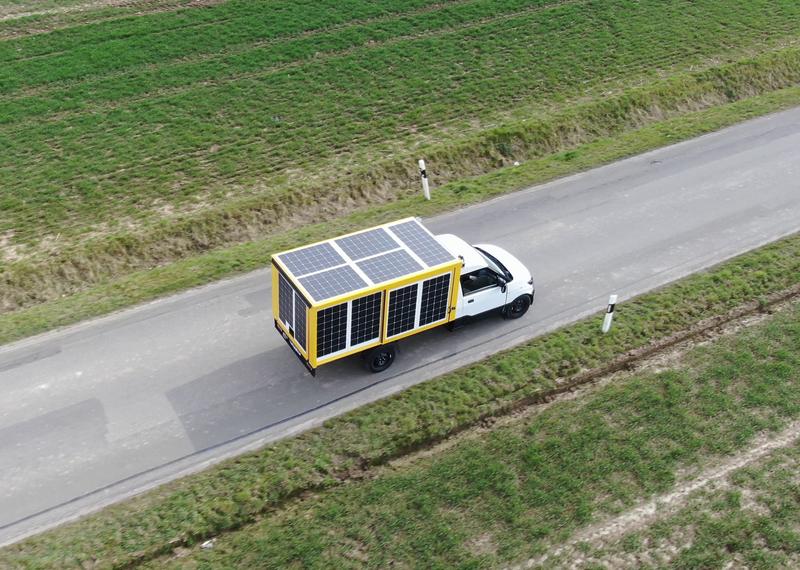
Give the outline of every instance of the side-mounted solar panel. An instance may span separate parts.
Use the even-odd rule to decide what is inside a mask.
[[[355,299],[351,302],[352,306],[351,311],[351,331],[350,346],[355,346],[379,339],[380,333],[382,301],[383,293],[379,292],[374,294],[369,295]]]
[[[320,357],[340,351],[346,348],[347,342],[347,303],[343,303],[319,311],[317,318],[317,355]]]
[[[279,308],[278,318],[289,328],[289,332],[299,344],[304,351],[307,351],[306,336],[306,323],[308,306],[299,293],[284,276],[283,274],[279,274],[278,278],[279,284],[278,296]]]
[[[449,252],[429,233],[415,220],[408,221],[389,226],[389,229],[405,243],[407,247],[425,263],[431,267],[454,260],[453,255]]]
[[[342,265],[346,263],[345,259],[338,253],[330,243],[322,243],[285,253],[279,254],[278,257],[293,275],[298,277],[319,271]]]
[[[388,314],[386,335],[389,337],[395,336],[414,328],[415,324],[418,290],[419,284],[415,283],[408,286],[393,290],[389,294]]]
[[[353,260],[357,260],[399,248],[400,244],[395,241],[383,228],[376,228],[367,231],[337,239],[334,242]]]
[[[448,273],[425,281],[424,280],[423,285],[420,306],[419,326],[422,326],[445,319],[447,315],[449,303],[451,274]]]

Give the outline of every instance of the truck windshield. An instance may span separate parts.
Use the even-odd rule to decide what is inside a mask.
[[[508,281],[514,280],[512,276],[505,266],[496,258],[487,252],[481,249],[482,248],[474,247],[482,256],[486,260],[488,267],[500,275],[505,276],[503,277]]]

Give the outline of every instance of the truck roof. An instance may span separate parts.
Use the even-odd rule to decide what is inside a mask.
[[[463,265],[461,272],[462,274],[469,273],[487,266],[486,261],[474,247],[458,236],[451,234],[440,234],[435,236],[440,243],[454,255],[462,259]]]
[[[273,262],[284,275],[298,287],[309,303],[318,304],[341,296],[356,294],[376,287],[427,273],[436,268],[451,265],[459,261],[458,257],[440,243],[418,218],[407,218],[272,255]]]

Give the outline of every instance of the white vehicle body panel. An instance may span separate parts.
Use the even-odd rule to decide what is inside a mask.
[[[459,237],[449,234],[436,235],[438,241],[452,253],[462,258],[463,264],[461,273],[462,279],[456,307],[456,318],[473,316],[503,307],[521,295],[533,295],[534,288],[530,271],[510,253],[500,247],[488,244],[470,245]],[[505,281],[505,291],[500,284],[490,283],[471,292],[465,290],[464,284],[469,282],[470,275],[477,275],[476,279],[486,278],[487,274],[496,275],[486,258],[476,248],[482,250],[498,260],[510,273],[511,279],[502,276]]]

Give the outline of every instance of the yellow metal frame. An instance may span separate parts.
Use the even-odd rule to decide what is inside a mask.
[[[306,300],[314,299],[311,295],[283,264],[277,256],[272,257],[272,297],[273,315],[276,323],[313,368],[359,353],[379,345],[394,342],[450,322],[454,319],[460,285],[461,260],[456,259],[451,262],[428,268],[382,284],[341,295],[307,307],[306,322],[306,350],[302,348],[279,317],[279,284],[278,275],[280,270],[286,278],[301,294]],[[317,358],[317,316],[321,310],[379,292],[382,292],[382,325],[379,338],[372,342],[366,343],[331,356]],[[389,291],[450,272],[452,280],[450,302],[446,319],[417,328],[387,339]],[[337,239],[400,223],[415,220],[410,217],[330,238]],[[282,254],[331,241],[328,239],[281,252]]]

